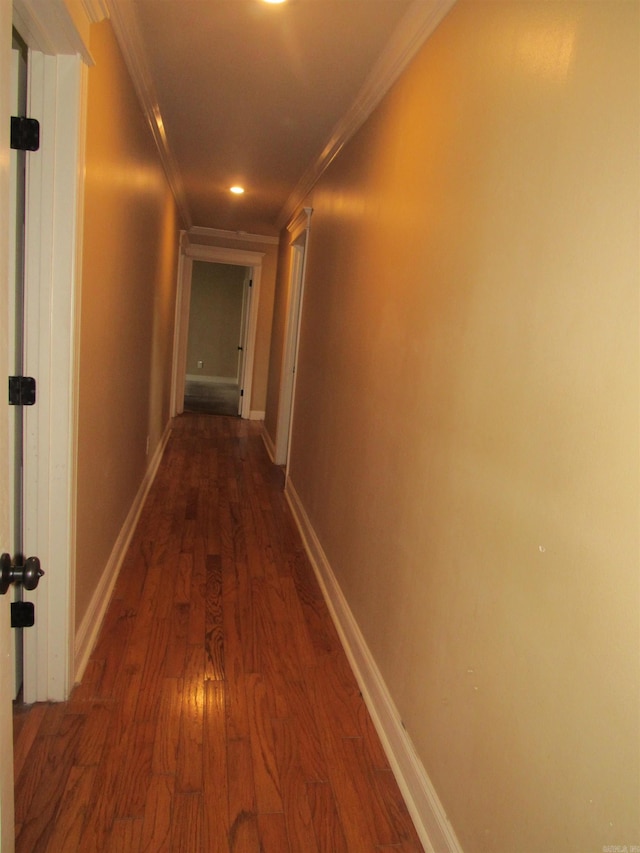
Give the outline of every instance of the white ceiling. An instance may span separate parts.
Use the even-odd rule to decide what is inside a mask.
[[[278,6],[258,0],[109,0],[112,23],[162,155],[183,219],[182,225],[274,236],[341,146],[354,133],[450,7],[454,0],[290,0]],[[238,183],[247,188],[244,197],[231,196],[229,186]]]

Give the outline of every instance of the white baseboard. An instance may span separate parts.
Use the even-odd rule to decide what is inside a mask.
[[[207,385],[226,384],[238,384],[238,376],[232,376],[228,377],[220,376],[213,376],[198,374],[187,374],[185,378],[186,382],[196,382]]]
[[[81,679],[96,641],[121,567],[148,493],[156,474],[171,432],[171,422],[170,420],[148,467],[144,478],[125,521],[118,536],[85,615],[76,633],[74,647],[74,683],[78,683]]]
[[[260,421],[264,421],[265,415],[265,411],[251,410],[249,416],[250,420]]]
[[[271,462],[275,464],[275,447],[274,443],[269,434],[263,424],[262,434],[262,438],[269,457]]]
[[[386,685],[343,594],[292,482],[287,479],[285,493],[308,555],[377,731],[424,849],[430,853],[461,853],[461,848],[443,807],[406,731]]]

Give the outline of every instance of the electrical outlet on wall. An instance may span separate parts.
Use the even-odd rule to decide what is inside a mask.
[[[201,360],[198,360],[197,363],[197,367],[200,368],[198,369],[203,368],[204,364],[205,363]]]

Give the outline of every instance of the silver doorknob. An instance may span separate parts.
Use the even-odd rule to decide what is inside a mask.
[[[26,590],[32,590],[36,588],[44,572],[41,568],[39,559],[36,557],[30,557],[25,560],[24,565],[18,566],[13,566],[11,556],[4,552],[0,557],[0,594],[5,594],[12,583],[21,584]]]

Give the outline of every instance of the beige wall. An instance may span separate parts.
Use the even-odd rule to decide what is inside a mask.
[[[169,418],[170,376],[173,340],[178,233],[175,206],[147,126],[143,118],[108,21],[92,27],[90,48],[96,64],[88,72],[88,100],[85,205],[81,310],[77,490],[77,540],[76,625],[81,622]]]
[[[461,0],[354,140],[339,155],[314,191],[290,475],[433,784],[466,851],[601,851],[604,845],[640,844],[638,455],[639,5],[635,2],[467,2]]]
[[[236,382],[238,371],[238,348],[240,337],[245,276],[247,268],[234,265],[194,261],[192,275],[189,320],[186,373],[194,376],[226,378]],[[203,361],[203,366],[199,369],[198,361]]]

